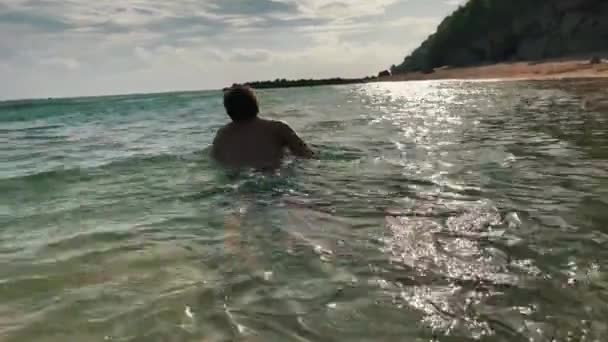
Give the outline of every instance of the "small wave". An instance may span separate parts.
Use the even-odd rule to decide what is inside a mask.
[[[42,119],[64,114],[76,110],[90,108],[96,105],[98,100],[93,100],[93,98],[80,98],[76,99],[60,99],[38,100],[16,101],[0,102],[0,122],[25,122],[37,119]]]
[[[122,241],[133,237],[135,234],[131,232],[109,231],[102,231],[100,232],[96,232],[77,234],[47,243],[47,244],[44,250],[47,251],[55,250],[59,251],[66,250],[93,243],[101,243]]]
[[[341,120],[343,121],[333,120],[328,120],[326,121],[320,121],[313,123],[306,127],[307,130],[312,130],[310,131],[319,130],[330,130],[343,129],[348,123],[348,122]]]
[[[80,167],[65,169],[47,170],[30,174],[5,178],[0,180],[0,188],[8,186],[12,183],[16,183],[20,184],[27,183],[34,183],[42,181],[84,181],[89,180],[98,175],[107,171],[111,171],[125,169],[134,169],[135,166],[139,169],[150,166],[157,166],[165,164],[198,162],[203,163],[210,161],[206,153],[194,153],[187,155],[172,155],[168,154],[152,155],[139,155],[130,157],[122,160],[112,161],[93,167]]]
[[[362,158],[366,155],[365,151],[359,149],[347,147],[339,146],[334,146],[315,144],[311,144],[313,150],[317,151],[318,158],[322,160],[335,161],[350,161],[357,160]]]
[[[37,134],[39,135],[32,135],[22,136],[14,138],[13,139],[21,142],[30,141],[43,142],[46,144],[54,144],[63,142],[67,141],[68,136],[56,135],[41,135]]]
[[[28,132],[37,131],[48,130],[62,128],[65,126],[61,125],[48,124],[46,125],[35,126],[29,127],[21,127],[10,129],[0,128],[0,133],[5,134],[7,134],[15,132]]]
[[[455,329],[466,335],[491,334],[490,323],[471,314],[467,309],[473,302],[477,305],[490,305],[491,298],[504,289],[521,285],[521,275],[513,271],[512,261],[508,254],[495,247],[488,246],[487,239],[489,232],[500,226],[513,227],[509,215],[503,219],[496,208],[487,203],[463,204],[459,206],[438,207],[436,203],[423,203],[422,207],[410,209],[412,213],[420,212],[425,215],[386,216],[387,236],[385,240],[386,248],[394,262],[408,267],[422,283],[413,284],[401,287],[399,298],[413,308],[422,312],[424,316],[422,321],[434,330],[449,332]],[[447,211],[450,215],[435,215]]]
[[[42,181],[59,181],[63,180],[80,181],[90,180],[91,178],[85,169],[78,168],[68,169],[44,171],[20,176],[13,176],[2,179],[0,179],[0,188],[11,188],[11,185],[18,187],[25,183],[36,183]]]

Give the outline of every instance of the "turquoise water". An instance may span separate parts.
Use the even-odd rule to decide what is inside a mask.
[[[588,110],[582,105],[585,95],[606,87],[605,81],[531,82],[433,82],[390,83],[259,91],[259,97],[265,116],[288,121],[319,153],[319,160],[288,160],[276,175],[227,174],[210,161],[206,152],[216,129],[226,122],[219,91],[11,102],[0,103],[0,341],[582,341],[608,340],[608,224],[608,112]]]

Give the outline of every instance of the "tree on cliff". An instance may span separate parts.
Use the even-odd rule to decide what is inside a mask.
[[[416,71],[428,71],[441,66],[465,66],[513,60],[534,60],[608,50],[608,0],[470,0],[441,22],[435,33],[431,35],[399,65],[391,68],[392,73]]]

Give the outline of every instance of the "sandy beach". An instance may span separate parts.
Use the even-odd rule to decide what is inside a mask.
[[[435,69],[432,73],[423,73],[419,72],[402,74],[379,78],[380,81],[397,81],[420,80],[451,79],[512,79],[516,80],[527,79],[537,80],[552,79],[579,78],[604,78],[608,77],[608,62],[604,61],[598,64],[592,64],[587,60],[571,60],[565,61],[528,62],[504,63],[473,67],[456,68],[444,67]]]

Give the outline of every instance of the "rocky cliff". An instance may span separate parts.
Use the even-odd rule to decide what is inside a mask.
[[[608,51],[608,0],[471,0],[445,19],[428,39],[399,65],[392,67],[392,73],[399,73],[417,71],[429,72],[438,66],[468,66],[509,61],[527,60],[531,61],[552,58],[589,55]]]

